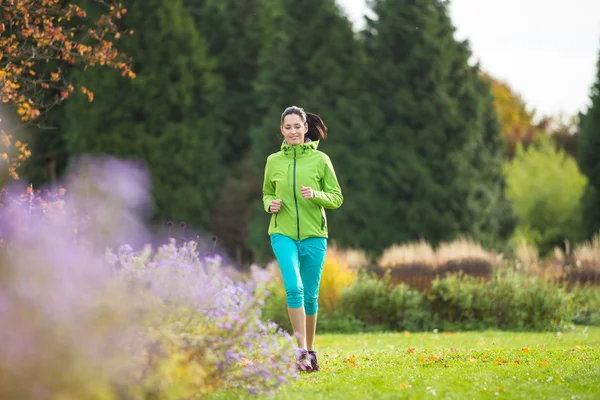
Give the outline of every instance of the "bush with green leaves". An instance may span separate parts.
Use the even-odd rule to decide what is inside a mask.
[[[427,303],[421,293],[403,284],[391,288],[388,280],[383,280],[364,274],[356,282],[342,292],[341,307],[344,313],[357,319],[362,322],[364,326],[372,330],[378,327],[386,329],[416,331],[424,329],[429,319],[429,315]]]
[[[600,287],[588,284],[584,285],[577,285],[571,289],[573,294],[571,309],[573,323],[583,325],[589,325],[600,326]]]
[[[542,139],[525,150],[518,145],[515,157],[504,165],[507,187],[507,197],[512,201],[519,220],[515,234],[515,240],[523,239],[539,247],[542,253],[546,253],[557,245],[563,245],[565,238],[575,243],[580,239],[582,218],[581,201],[587,185],[587,179],[580,171],[576,162],[563,151],[558,150],[546,139]]]
[[[433,314],[433,322],[437,328],[447,330],[496,328],[501,329],[545,331],[559,328],[570,321],[570,295],[562,286],[538,276],[528,276],[512,270],[495,271],[491,279],[487,281],[459,273],[440,280],[436,279],[433,283],[428,298]]]

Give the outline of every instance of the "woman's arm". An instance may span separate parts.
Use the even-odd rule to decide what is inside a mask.
[[[314,196],[313,201],[317,204],[327,209],[337,209],[343,204],[343,197],[339,183],[331,161],[329,157],[325,155],[325,167],[323,177],[323,191],[314,190]]]

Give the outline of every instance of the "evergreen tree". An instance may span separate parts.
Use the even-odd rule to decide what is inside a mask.
[[[591,104],[585,115],[580,118],[581,122],[580,141],[578,147],[578,159],[579,165],[582,171],[588,178],[588,186],[584,201],[584,231],[585,237],[589,237],[599,232],[600,228],[600,54],[599,57],[597,71],[597,78],[592,87],[590,95]]]
[[[160,223],[170,219],[177,223],[182,221],[195,228],[207,230],[210,225],[210,211],[224,176],[221,162],[225,149],[222,138],[228,133],[215,110],[224,90],[222,80],[214,71],[215,61],[208,56],[206,43],[198,32],[192,19],[181,0],[137,0],[129,3],[124,22],[136,34],[122,39],[121,47],[134,61],[134,70],[138,76],[132,81],[124,79],[108,70],[86,71],[87,84],[96,94],[95,102],[88,104],[86,100],[73,101],[67,105],[67,127],[65,135],[70,154],[90,153],[95,154],[108,153],[130,159],[142,160],[151,171],[156,209],[155,220]]]
[[[330,239],[345,245],[355,238],[351,211],[358,209],[352,204],[367,179],[360,176],[368,150],[368,132],[364,127],[360,107],[361,89],[359,82],[363,57],[351,23],[334,0],[308,0],[300,2],[291,0],[263,0],[260,15],[262,45],[260,53],[258,74],[254,84],[258,109],[261,121],[251,130],[253,170],[258,181],[262,182],[265,163],[268,155],[279,150],[282,140],[279,130],[281,112],[288,106],[296,105],[321,116],[329,129],[329,137],[320,143],[319,150],[325,151],[331,157],[344,194],[347,200],[340,209],[327,215],[331,222]],[[255,214],[251,228],[251,246],[260,257],[269,254],[266,229],[268,220],[259,200],[255,204]]]
[[[464,228],[476,239],[486,245],[493,247],[499,247],[503,245],[513,232],[517,222],[515,211],[511,202],[506,196],[506,181],[502,170],[506,145],[502,138],[502,128],[499,121],[488,81],[481,78],[477,68],[473,68],[474,76],[478,81],[480,89],[480,94],[484,100],[481,108],[482,134],[478,135],[473,147],[471,165],[475,174],[475,189],[467,200],[468,208],[472,213],[471,217],[464,219],[470,224]]]
[[[228,134],[223,137],[224,145],[223,164],[226,169],[226,176],[219,189],[218,196],[211,213],[211,230],[218,236],[220,244],[227,248],[238,265],[248,264],[252,256],[246,245],[248,237],[248,227],[251,210],[248,206],[257,195],[260,183],[255,180],[249,168],[250,128],[262,119],[257,110],[256,95],[252,88],[257,72],[257,62],[261,41],[258,12],[261,0],[234,1],[212,0],[195,1],[183,0],[186,6],[194,18],[197,28],[206,40],[209,54],[216,60],[215,70],[223,79],[225,95],[220,98],[215,110],[228,128]]]
[[[200,1],[184,0],[184,4],[194,18],[197,28],[206,41],[208,52],[216,61],[215,70],[223,80],[225,95],[220,98],[216,111],[223,115],[223,120],[230,128],[229,134],[226,138],[225,164],[229,166],[237,164],[250,146],[250,136],[249,127],[259,121],[260,117],[257,112],[256,94],[251,87],[257,73],[257,61],[261,44],[259,20],[257,16],[261,0],[232,1],[228,0],[206,0]]]
[[[486,228],[480,223],[485,214],[484,208],[485,196],[477,195],[479,181],[487,171],[477,171],[475,166],[488,169],[488,163],[473,157],[473,153],[491,143],[483,134],[488,129],[490,137],[496,133],[484,120],[491,115],[484,113],[487,98],[482,96],[481,85],[474,75],[475,71],[468,65],[469,51],[465,44],[456,42],[446,2],[438,0],[405,1],[389,0],[376,0],[371,2],[376,19],[368,21],[365,37],[368,60],[368,77],[365,81],[373,99],[368,114],[372,126],[378,135],[377,145],[381,169],[374,177],[377,187],[377,207],[380,211],[373,223],[379,227],[378,241],[383,248],[394,243],[423,238],[433,243],[451,239],[460,234],[471,234]],[[491,148],[494,157],[497,152]]]

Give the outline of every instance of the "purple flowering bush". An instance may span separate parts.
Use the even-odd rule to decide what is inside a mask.
[[[141,215],[148,203],[148,181],[144,171],[133,165],[109,158],[86,160],[69,176],[59,213],[34,212],[30,202],[17,200],[11,187],[5,192],[0,212],[0,398],[38,399],[75,398],[95,399],[196,398],[223,389],[242,390],[254,393],[273,391],[297,375],[292,360],[295,348],[292,338],[275,325],[262,322],[260,315],[267,294],[264,270],[256,269],[244,280],[233,279],[225,273],[219,257],[200,257],[196,241],[177,243],[173,240],[159,247],[120,245],[116,243],[137,243],[149,237],[143,227]]]

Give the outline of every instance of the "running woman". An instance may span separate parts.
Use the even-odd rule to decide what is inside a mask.
[[[272,247],[282,273],[286,294],[288,313],[298,344],[297,365],[302,371],[319,371],[319,366],[314,345],[316,330],[318,303],[318,293],[327,247],[328,227],[325,209],[337,209],[343,204],[343,196],[331,160],[325,153],[317,150],[319,142],[327,137],[327,127],[318,115],[307,113],[301,108],[294,106],[288,108],[282,113],[280,129],[284,139],[279,151],[270,155],[266,161],[263,186],[263,201],[265,211],[272,214],[268,230]]]

